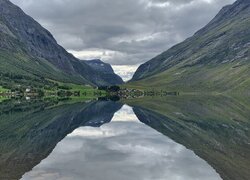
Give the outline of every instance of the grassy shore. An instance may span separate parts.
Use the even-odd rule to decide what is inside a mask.
[[[26,97],[35,98],[40,97],[38,98],[59,99],[67,99],[73,102],[74,101],[75,102],[96,99],[96,98],[106,96],[106,92],[104,91],[98,90],[97,88],[87,85],[83,85],[70,83],[66,83],[54,81],[52,83],[52,80],[50,85],[45,84],[43,87],[32,86],[32,84],[29,86],[17,84],[17,85],[10,89],[3,88],[3,86],[0,86],[0,102],[1,102],[6,99],[7,99],[11,96],[16,97]]]
[[[51,88],[47,89],[43,89],[44,95],[45,97],[58,96],[58,94],[72,94],[70,95],[72,99],[92,99],[98,97],[106,96],[106,92],[104,91],[98,90],[98,89],[88,85],[81,85],[77,84],[67,83],[55,82],[59,85],[58,86]]]

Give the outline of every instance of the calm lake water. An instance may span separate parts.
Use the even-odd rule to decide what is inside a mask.
[[[1,129],[0,168],[0,179],[45,180],[109,180],[113,179],[118,180],[215,180],[223,179],[228,180],[234,179],[241,180],[249,179],[250,162],[250,125],[249,121],[250,113],[249,105],[245,98],[239,99],[220,97],[167,97],[167,98],[136,100],[131,100],[124,102],[101,101],[69,104],[65,103],[55,105],[47,102],[24,103],[10,103],[0,104]]]

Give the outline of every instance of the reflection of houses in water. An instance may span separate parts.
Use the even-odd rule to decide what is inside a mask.
[[[126,89],[121,89],[121,90],[117,92],[117,95],[123,99],[128,99],[137,98],[144,97],[144,95],[143,91],[136,89],[130,89],[124,88]]]
[[[31,88],[29,87],[27,88],[26,88],[25,92],[28,93],[29,93],[31,92]]]

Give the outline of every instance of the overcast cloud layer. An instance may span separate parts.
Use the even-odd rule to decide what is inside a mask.
[[[40,1],[34,0],[10,0],[14,3],[21,7],[26,13],[30,15],[39,22],[52,33],[60,45],[61,45],[80,59],[86,59],[99,58],[113,65],[129,65],[135,67],[142,63],[147,61],[177,43],[182,41],[193,34],[199,29],[208,23],[218,12],[223,6],[234,2],[236,0],[44,0]],[[122,70],[122,68],[116,68]]]

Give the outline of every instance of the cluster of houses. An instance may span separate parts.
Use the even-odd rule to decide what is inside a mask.
[[[178,96],[179,94],[179,92],[170,92],[162,90],[146,90],[130,89],[124,88],[117,92],[117,95],[122,98],[124,99],[139,98],[147,96]]]
[[[31,88],[33,87],[27,87],[24,89],[22,89],[21,85],[19,85],[15,88],[17,89],[14,89],[2,92],[0,90],[0,96],[5,97],[21,97],[26,96],[24,97],[29,96],[35,96],[37,95],[36,91]]]

